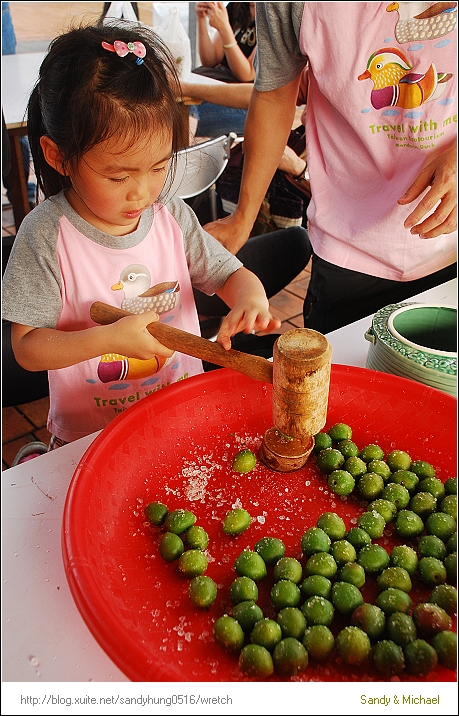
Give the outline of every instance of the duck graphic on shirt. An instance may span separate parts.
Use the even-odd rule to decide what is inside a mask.
[[[443,36],[455,30],[457,22],[457,2],[392,2],[386,8],[386,12],[398,12],[398,17],[395,27],[395,36],[398,43],[416,42],[435,39]]]
[[[412,66],[403,53],[398,48],[388,47],[376,51],[369,57],[366,70],[358,76],[358,80],[372,79],[373,83],[373,88],[371,92],[371,104],[376,109],[381,109],[385,107],[396,106],[406,109],[412,109],[420,106],[426,102],[438,99],[446,88],[446,84],[452,77],[451,73],[438,72],[434,64],[430,65],[425,73],[412,73]]]
[[[139,314],[153,310],[159,315],[167,313],[175,309],[179,303],[180,297],[180,287],[177,281],[165,282],[151,286],[151,274],[146,266],[139,264],[131,264],[122,270],[118,282],[111,286],[112,291],[124,291],[124,297],[121,303],[121,308],[132,313]],[[147,361],[128,357],[117,354],[106,354],[101,356],[97,371],[100,381],[105,383],[127,379],[138,379],[150,376],[160,371],[163,367],[171,362],[174,356],[167,358],[160,356],[155,356]]]

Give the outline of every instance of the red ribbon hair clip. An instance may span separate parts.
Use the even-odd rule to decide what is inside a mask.
[[[137,56],[135,62],[139,65],[143,63],[143,59],[146,55],[146,49],[143,43],[138,41],[125,43],[125,42],[116,40],[112,45],[104,41],[101,43],[103,48],[111,52],[115,52],[119,57],[124,57],[131,52]]]

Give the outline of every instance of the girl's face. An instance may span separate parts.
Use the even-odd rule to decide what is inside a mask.
[[[156,201],[164,185],[172,149],[172,135],[166,133],[155,135],[147,141],[142,141],[129,146],[129,139],[114,137],[95,146],[83,155],[70,172],[72,188],[66,194],[68,201],[78,214],[89,223],[106,233],[117,236],[128,234],[137,228],[141,214]]]

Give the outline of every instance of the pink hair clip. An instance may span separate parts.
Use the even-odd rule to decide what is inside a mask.
[[[142,64],[144,60],[142,58],[146,56],[146,49],[143,43],[139,41],[131,42],[126,43],[122,41],[115,41],[113,45],[103,41],[101,44],[103,48],[109,51],[114,52],[120,57],[124,57],[131,52],[137,56],[135,61],[138,65]]]

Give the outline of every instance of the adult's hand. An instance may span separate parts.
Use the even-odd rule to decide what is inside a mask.
[[[300,175],[304,171],[306,164],[305,160],[301,158],[286,144],[281,160],[279,164],[278,169],[288,174],[295,176]]]
[[[204,226],[204,229],[218,240],[227,250],[236,255],[249,238],[250,232],[252,227],[245,226],[238,218],[235,214],[231,214],[223,218],[209,223]]]
[[[437,156],[427,164],[406,192],[397,202],[403,206],[416,200],[426,189],[430,188],[416,207],[406,219],[404,223],[405,228],[410,229],[412,234],[418,234],[420,238],[434,238],[444,234],[451,233],[457,229],[457,167],[456,144]]]
[[[213,3],[207,2],[197,2],[195,8],[198,19],[204,19],[206,18],[212,4]]]
[[[206,12],[207,18],[208,16],[210,26],[216,29],[221,34],[229,31],[232,35],[232,29],[230,24],[227,10],[223,2],[213,2],[211,3],[207,3],[208,7]]]

